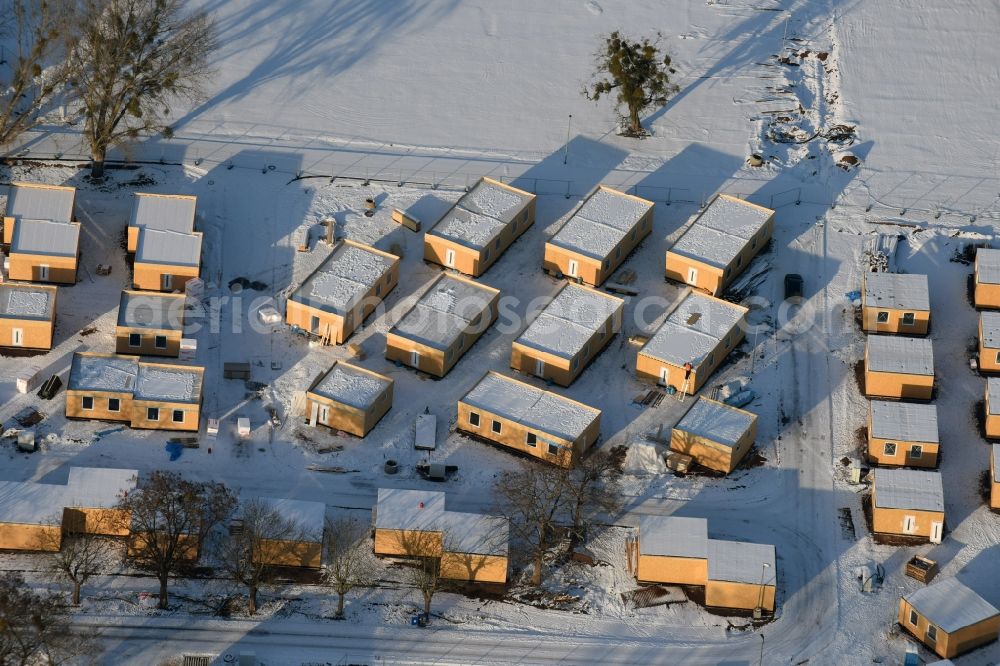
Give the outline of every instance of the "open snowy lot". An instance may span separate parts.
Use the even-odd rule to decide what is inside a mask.
[[[562,565],[549,572],[547,585],[574,597],[563,610],[444,594],[434,600],[440,619],[428,630],[408,626],[419,594],[388,582],[348,603],[348,622],[330,622],[331,598],[309,584],[268,591],[260,618],[218,619],[199,601],[232,592],[221,580],[177,581],[169,613],[147,606],[139,598],[156,587],[154,579],[108,575],[88,587],[80,622],[108,627],[108,663],[156,663],[190,651],[226,656],[253,649],[265,663],[533,663],[824,664],[899,663],[908,640],[894,624],[899,596],[920,586],[902,572],[913,553],[923,554],[1000,606],[1000,520],[984,506],[978,485],[989,454],[972,412],[986,383],[967,363],[978,317],[965,296],[969,265],[950,260],[970,242],[992,242],[1000,215],[996,141],[1000,11],[993,2],[958,0],[940,8],[910,1],[676,0],[513,2],[374,0],[363,2],[212,0],[198,3],[216,14],[222,39],[214,88],[205,103],[178,112],[175,139],[138,144],[128,154],[149,162],[93,187],[76,166],[21,165],[0,170],[0,178],[75,185],[83,232],[81,281],[60,293],[56,348],[37,358],[0,357],[0,421],[8,428],[25,409],[41,411],[42,452],[18,455],[10,438],[0,447],[0,479],[64,483],[70,465],[175,470],[193,478],[222,480],[248,498],[257,495],[323,501],[331,514],[369,511],[380,486],[444,489],[451,510],[490,511],[492,479],[518,459],[454,433],[455,403],[489,369],[508,372],[510,344],[560,284],[541,272],[543,244],[584,194],[600,181],[657,201],[653,232],[621,268],[637,274],[620,334],[564,394],[602,409],[602,446],[633,446],[635,463],[649,436],[676,423],[690,404],[668,397],[652,408],[634,402],[651,388],[635,379],[633,335],[649,333],[681,291],[663,280],[664,254],[706,197],[724,190],[777,210],[774,242],[741,280],[756,329],[703,391],[737,382],[757,391],[759,465],[720,479],[675,476],[637,466],[625,476],[626,508],[590,545],[605,566]],[[120,291],[128,282],[123,232],[136,190],[198,196],[198,227],[205,235],[202,274],[208,288],[188,327],[206,371],[204,415],[222,420],[219,438],[170,461],[165,434],[119,429],[110,424],[65,421],[62,392],[52,402],[15,392],[14,377],[29,362],[51,374],[66,372],[73,350],[111,350]],[[908,547],[877,545],[864,525],[861,495],[841,459],[855,458],[868,407],[854,376],[865,345],[846,294],[860,288],[865,240],[875,233],[900,234],[896,270],[929,274],[947,525],[943,544]],[[442,381],[384,361],[385,334],[440,270],[422,262],[422,238],[389,220],[391,208],[406,209],[429,225],[481,174],[539,193],[536,222],[481,279],[508,299],[508,311]],[[364,366],[395,379],[394,407],[364,441],[306,427],[293,411],[297,394],[336,359],[350,358],[346,347],[315,348],[283,326],[263,327],[255,318],[260,305],[281,301],[327,255],[319,222],[333,218],[338,235],[403,253],[400,285],[349,342],[361,346]],[[713,616],[691,602],[636,611],[619,594],[635,587],[625,568],[624,541],[643,513],[707,517],[712,537],[776,544],[779,606],[773,622],[751,631],[745,618]],[[658,27],[680,73],[681,94],[646,121],[653,136],[641,141],[617,137],[610,108],[581,98],[599,34],[618,28],[640,35]],[[24,139],[28,157],[82,156],[74,127],[50,127]],[[438,449],[429,454],[413,450],[413,421],[426,408],[438,416]],[[804,276],[806,302],[792,319],[781,302],[784,273]],[[422,481],[413,465],[428,459],[460,468],[445,485]],[[258,391],[222,377],[223,362],[249,361]],[[38,556],[2,555],[0,564],[43,580]],[[887,574],[880,591],[861,592],[855,571],[880,564]],[[961,664],[991,664],[1000,660],[996,643],[957,660]],[[240,444],[234,434],[237,415],[251,418],[252,438]],[[262,282],[262,290],[230,291],[236,278]],[[400,462],[400,475],[386,476],[381,467],[389,457]],[[351,469],[342,475],[310,471],[313,464]],[[283,416],[280,428],[266,425],[269,406]],[[827,132],[841,123],[855,128],[847,139]],[[379,202],[373,218],[362,215],[366,196]],[[762,168],[744,165],[751,152],[763,156]],[[97,276],[97,264],[111,264],[111,276]],[[846,154],[861,164],[837,166]],[[309,237],[310,252],[295,251]]]

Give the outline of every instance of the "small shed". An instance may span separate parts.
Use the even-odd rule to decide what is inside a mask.
[[[766,247],[773,233],[774,211],[727,194],[718,194],[700,213],[666,254],[666,277],[670,279],[717,296],[748,266],[757,253]]]
[[[199,274],[202,248],[202,232],[185,233],[151,228],[140,228],[134,260],[133,288],[142,290],[171,292],[172,291],[185,292],[187,281],[198,278]]]
[[[129,354],[179,357],[184,325],[185,309],[185,295],[126,290],[121,293],[116,330],[116,352],[120,354]]]
[[[10,283],[0,283],[0,347],[9,347],[47,350],[52,348],[55,325],[58,288],[54,286]]]
[[[773,612],[775,607],[777,571],[774,545],[708,539],[708,576],[705,591],[705,606],[728,609],[751,610],[759,608],[766,612]]]
[[[394,382],[391,378],[341,360],[335,362],[328,371],[318,377],[306,392],[305,411],[303,415],[312,426],[319,424],[363,438],[392,407]]]
[[[548,380],[565,387],[570,385],[608,344],[622,326],[624,300],[585,286],[568,283],[563,285],[553,298],[512,344],[510,365],[514,370]]]
[[[978,333],[978,366],[980,371],[991,373],[1000,373],[1000,311],[985,311],[980,313]]]
[[[1000,377],[988,377],[986,383],[984,399],[985,423],[985,436],[990,439],[1000,439]]]
[[[754,444],[757,428],[757,415],[702,396],[696,400],[671,431],[671,449],[694,458],[695,462],[703,467],[727,474],[733,471]]]
[[[397,284],[399,276],[399,258],[376,248],[346,239],[339,242],[330,253],[287,299],[285,319],[287,324],[304,331],[328,344],[343,344]]]
[[[978,248],[974,264],[974,302],[976,307],[982,309],[1000,309],[1000,249]]]
[[[882,272],[868,272],[864,275],[862,289],[862,318],[863,328],[866,332],[874,333],[914,335],[924,335],[928,332],[930,321],[930,301],[927,275],[918,274],[902,274]]]
[[[413,305],[386,334],[386,347],[385,356],[388,360],[404,364],[437,377],[444,377],[497,319],[500,290],[451,273],[440,273]]]
[[[936,405],[876,400],[871,400],[868,418],[868,460],[881,466],[936,467],[938,463],[940,440]]]
[[[889,469],[881,468],[873,471],[872,501],[873,531],[880,534],[921,537],[938,544],[942,540],[945,518],[944,495],[941,477],[938,472],[906,469]]]
[[[1000,611],[970,588],[954,578],[946,578],[903,596],[899,603],[898,624],[936,654],[944,658],[951,658],[996,640],[1000,631]]]
[[[630,254],[652,231],[654,203],[600,184],[587,195],[545,245],[543,267],[547,273],[563,275],[595,287],[601,285],[626,259]]]
[[[705,586],[708,578],[708,527],[706,518],[648,515],[640,515],[639,539],[635,560],[635,574],[638,582],[678,585]]]
[[[194,230],[197,197],[188,195],[169,194],[134,193],[133,205],[127,229],[127,251],[134,254],[137,250],[139,235],[143,229],[147,229],[185,234],[192,234]]]
[[[989,466],[990,480],[990,508],[994,510],[1000,510],[1000,444],[994,443],[991,445]]]
[[[747,308],[699,292],[688,291],[670,312],[655,333],[638,352],[636,363],[637,377],[665,386],[671,386],[680,391],[692,395],[698,391],[729,354],[743,340]]]
[[[80,224],[76,222],[61,222],[43,219],[18,218],[13,221],[13,229],[9,252],[9,264],[8,277],[12,280],[76,284],[79,259],[80,235]]]
[[[424,234],[424,259],[474,277],[482,276],[510,245],[535,222],[535,195],[484,176],[450,208],[435,225]]]
[[[882,335],[867,335],[865,355],[865,394],[869,397],[879,397],[928,400],[932,397],[934,386],[934,360],[931,340],[924,338],[918,338]]]
[[[294,525],[300,533],[290,540],[263,539],[260,544],[259,561],[275,566],[317,568],[321,566],[326,510],[326,505],[321,502],[297,500],[282,498],[260,498],[260,503],[271,509],[285,520]]]
[[[461,431],[542,460],[564,467],[571,467],[577,458],[598,440],[600,432],[600,410],[500,374],[490,371],[458,402],[458,419],[457,428]]]

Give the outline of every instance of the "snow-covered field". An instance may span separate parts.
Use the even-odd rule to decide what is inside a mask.
[[[145,664],[193,651],[224,655],[252,649],[268,664],[355,660],[388,663],[611,663],[758,664],[899,663],[907,641],[894,626],[898,597],[919,585],[901,573],[907,558],[920,551],[999,606],[1000,529],[977,491],[988,450],[971,415],[986,380],[967,369],[977,316],[964,295],[970,266],[948,260],[965,242],[992,240],[1000,214],[993,95],[1000,82],[996,3],[959,0],[937,8],[909,1],[677,0],[506,2],[371,0],[365,2],[205,0],[221,27],[216,82],[207,102],[177,115],[177,140],[136,146],[133,155],[167,163],[114,172],[109,183],[95,188],[76,167],[21,166],[0,170],[0,179],[76,184],[78,214],[83,224],[81,282],[60,292],[56,349],[34,359],[0,357],[0,419],[8,428],[20,410],[33,406],[47,415],[37,431],[52,437],[36,455],[17,454],[10,439],[0,449],[0,479],[64,482],[70,465],[176,470],[193,478],[222,480],[243,494],[324,501],[331,513],[370,510],[379,485],[426,488],[413,466],[429,457],[412,447],[414,417],[428,408],[438,416],[440,444],[430,458],[460,467],[444,488],[452,510],[490,511],[493,477],[516,463],[514,457],[453,433],[456,402],[488,368],[507,372],[511,342],[560,285],[540,271],[543,243],[584,193],[601,181],[657,201],[653,232],[622,268],[636,271],[639,296],[626,299],[623,331],[564,394],[602,409],[602,446],[649,444],[645,436],[674,425],[689,405],[668,397],[654,409],[632,402],[651,388],[634,379],[635,348],[627,338],[649,332],[680,291],[662,279],[664,253],[705,198],[720,189],[778,209],[774,246],[748,270],[759,329],[707,387],[747,382],[760,396],[747,408],[760,415],[757,449],[766,462],[722,480],[645,472],[625,476],[626,510],[591,546],[607,566],[560,565],[548,573],[549,585],[577,597],[566,611],[445,594],[434,602],[442,617],[429,632],[407,626],[418,595],[389,583],[350,603],[348,623],[326,621],[332,601],[309,585],[296,585],[268,594],[260,620],[212,618],[200,599],[229,593],[222,581],[179,581],[173,610],[161,614],[139,601],[156,583],[131,576],[107,576],[86,590],[81,622],[109,625],[107,662]],[[75,349],[111,350],[120,290],[128,283],[122,237],[134,191],[195,194],[204,238],[204,307],[190,323],[206,373],[205,415],[223,419],[218,441],[169,460],[165,435],[64,420],[61,395],[51,402],[16,393],[13,378],[26,363],[61,373]],[[859,495],[840,459],[857,455],[856,433],[868,411],[853,376],[864,342],[844,294],[860,288],[864,239],[874,232],[901,234],[898,269],[929,274],[948,530],[942,545],[913,548],[875,545],[865,527]],[[491,328],[444,380],[435,381],[384,361],[384,335],[439,271],[421,261],[422,238],[390,221],[391,208],[406,209],[429,225],[480,175],[502,177],[539,192],[537,222],[481,280],[506,296],[510,315]],[[260,327],[255,309],[288,293],[326,256],[319,222],[333,217],[339,235],[403,252],[400,283],[374,318],[350,339],[364,354],[361,364],[395,379],[394,407],[364,441],[306,427],[290,416],[295,396],[347,348],[313,348],[283,327]],[[757,632],[739,629],[747,620],[710,615],[691,602],[636,611],[619,596],[634,586],[625,569],[623,543],[641,513],[675,513],[709,518],[710,536],[776,544],[779,591],[777,618]],[[618,28],[641,34],[658,26],[676,61],[682,93],[647,121],[653,136],[641,141],[618,138],[610,109],[581,98],[599,33]],[[75,154],[79,141],[71,127],[30,136],[31,155]],[[803,275],[807,302],[791,324],[780,302],[783,274]],[[259,394],[221,376],[224,361],[251,361]],[[854,569],[880,563],[888,576],[880,591],[861,593]],[[806,138],[839,124],[856,126],[853,142],[825,135],[803,143],[775,142],[774,136]],[[5,554],[0,561],[41,581],[39,557]],[[1000,650],[995,644],[959,660],[960,665],[996,663]],[[251,417],[252,441],[236,443],[235,416]],[[228,283],[239,276],[268,286],[232,294]],[[272,432],[265,423],[268,406],[278,407],[284,424]],[[337,475],[308,471],[313,462],[357,471]],[[397,477],[381,472],[388,457],[402,463]],[[362,216],[366,196],[379,201],[375,217]],[[848,152],[862,162],[846,171],[836,164]],[[842,527],[840,509],[850,509],[855,535]],[[759,169],[744,165],[752,152],[766,161]],[[311,229],[311,252],[295,249]],[[97,276],[97,264],[111,264],[111,276]]]

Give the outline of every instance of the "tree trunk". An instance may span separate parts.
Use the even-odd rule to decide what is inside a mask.
[[[642,133],[642,128],[639,116],[639,106],[629,106],[629,129],[631,133],[638,135]]]
[[[106,149],[102,147],[93,151],[91,167],[91,179],[96,180],[100,180],[104,178],[105,165]]]
[[[75,607],[80,605],[81,589],[81,583],[74,580],[73,586],[72,599],[72,603]]]
[[[542,578],[543,552],[544,552],[540,546],[535,554],[534,563],[534,570],[532,576],[532,585],[536,587],[540,586]]]
[[[344,608],[345,596],[343,592],[338,592],[338,604],[336,612],[336,617],[340,618],[344,616]]]
[[[158,609],[167,609],[168,603],[168,594],[167,590],[168,580],[168,575],[161,575],[159,579],[160,586],[159,589],[159,596]]]
[[[433,594],[429,591],[424,591],[424,614],[429,616],[431,609],[431,603]]]
[[[257,586],[249,586],[249,600],[248,611],[249,615],[255,615],[257,608],[257,596],[258,590]]]

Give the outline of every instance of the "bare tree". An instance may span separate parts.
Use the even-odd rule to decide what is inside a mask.
[[[132,526],[132,538],[126,555],[135,565],[154,572],[159,581],[159,608],[166,609],[168,597],[167,587],[170,576],[176,573],[186,560],[197,557],[198,550],[211,530],[230,515],[237,503],[234,494],[220,482],[190,482],[174,472],[154,471],[146,481],[119,501],[116,507],[131,514]]]
[[[76,89],[85,123],[84,134],[89,144],[92,160],[92,178],[102,178],[107,150],[112,146],[134,140],[141,134],[160,133],[167,137],[173,134],[167,123],[172,102],[183,100],[192,101],[202,98],[209,74],[208,59],[216,47],[215,27],[205,12],[186,13],[183,0],[83,0],[85,7],[80,13],[81,38],[71,57],[72,84]]]
[[[27,666],[37,664],[63,664],[93,655],[96,647],[92,637],[88,638],[71,633],[67,615],[67,608],[58,595],[30,590],[19,573],[7,572],[0,575],[0,666]]]
[[[69,18],[74,0],[0,0],[0,39],[14,51],[5,53],[4,63],[0,64],[0,147],[9,144],[21,134],[37,125],[58,96],[65,91],[69,70],[65,58],[67,49],[71,48],[77,34]]]
[[[253,616],[257,610],[257,599],[259,590],[273,582],[276,568],[282,565],[295,564],[302,555],[302,543],[306,538],[306,532],[296,520],[284,516],[268,503],[253,499],[242,504],[240,525],[222,544],[220,556],[223,567],[234,582],[247,588],[248,596],[248,613]]]
[[[411,530],[404,530],[399,533],[399,544],[405,556],[413,560],[406,569],[406,579],[409,584],[421,593],[424,605],[424,614],[430,614],[433,597],[442,587],[444,580],[441,575],[441,558],[443,551],[443,535],[438,532]]]
[[[70,529],[63,534],[59,532],[45,532],[41,539],[40,549],[52,552],[49,568],[56,576],[70,583],[72,587],[72,605],[79,606],[81,599],[81,588],[89,579],[111,569],[115,546],[111,539],[92,532],[101,530]]]
[[[496,482],[494,491],[499,503],[498,512],[510,520],[510,529],[513,536],[525,545],[530,559],[534,566],[531,583],[536,586],[541,584],[545,553],[553,546],[560,521],[564,517],[570,498],[567,470],[548,466],[537,466],[524,461],[517,470],[503,472]]]
[[[326,527],[324,580],[338,596],[336,617],[341,619],[344,615],[345,596],[354,589],[371,586],[376,579],[376,567],[371,545],[367,539],[369,527],[361,521],[345,517],[328,521]]]
[[[620,482],[621,471],[613,457],[602,451],[595,451],[586,457],[579,460],[576,466],[568,472],[567,485],[567,494],[572,530],[570,536],[570,550],[587,538],[586,513],[601,513],[612,516],[622,509]]]
[[[604,45],[596,55],[595,80],[583,90],[584,97],[595,102],[608,94],[616,93],[616,107],[627,111],[627,134],[640,137],[643,133],[639,115],[651,106],[664,103],[679,90],[669,77],[677,72],[671,65],[671,57],[660,49],[661,34],[657,33],[653,42],[646,38],[633,41],[616,31],[604,38]]]

